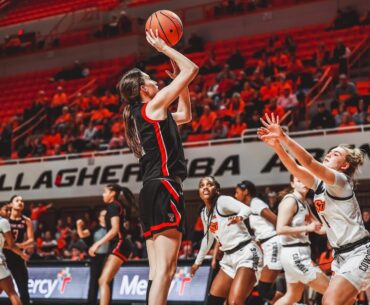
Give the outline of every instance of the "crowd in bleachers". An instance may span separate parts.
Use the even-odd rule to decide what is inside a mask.
[[[284,37],[272,35],[262,50],[256,50],[254,55],[255,65],[251,66],[247,64],[248,59],[236,48],[223,63],[219,62],[212,49],[206,55],[200,66],[200,74],[190,86],[190,92],[193,109],[193,119],[191,123],[181,127],[181,133],[184,141],[191,141],[217,139],[240,136],[244,130],[260,127],[259,117],[265,113],[273,112],[281,117],[290,112],[291,129],[301,129],[305,127],[300,124],[305,108],[305,97],[308,91],[318,80],[325,66],[331,64],[338,64],[340,60],[339,45],[343,45],[345,52],[351,52],[340,40],[331,51],[320,44],[309,60],[302,60],[296,56],[297,42],[289,35]],[[32,134],[16,148],[16,158],[59,155],[90,150],[125,148],[124,126],[121,114],[122,106],[115,92],[107,87],[103,94],[98,95],[91,91],[77,94],[71,101],[61,86],[57,86],[58,80],[84,76],[89,73],[89,68],[76,62],[74,67],[57,72],[52,80],[56,82],[57,89],[51,97],[40,91],[31,107],[25,110],[23,118],[27,119],[44,107],[48,117],[36,133]],[[311,119],[311,129],[351,126],[368,123],[369,100],[358,95],[356,85],[349,80],[345,74],[341,74],[330,103],[318,102],[317,111]],[[190,37],[187,47],[189,53],[202,51],[204,47],[203,39],[195,34]],[[9,146],[9,128],[3,128],[3,138]],[[156,75],[157,71],[150,71],[150,61],[144,64],[143,69]],[[159,76],[158,84],[161,89],[168,80]]]

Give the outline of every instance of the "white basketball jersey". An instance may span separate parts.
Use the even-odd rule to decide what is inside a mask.
[[[243,209],[247,208],[249,211],[249,208],[242,203],[229,196],[225,196],[221,195],[218,199],[213,210],[212,215],[208,216],[205,207],[202,211],[201,216],[204,224],[209,226],[209,233],[213,235],[220,243],[220,250],[223,251],[232,249],[239,245],[243,241],[251,239],[251,237],[246,226],[243,221],[237,224],[228,225],[230,216],[235,216],[238,214],[228,210],[226,209],[234,204],[240,205]]]
[[[249,217],[250,226],[254,231],[255,236],[257,240],[262,240],[273,236],[276,235],[276,231],[274,225],[268,221],[268,220],[261,216],[261,212],[266,208],[269,209],[269,206],[264,202],[260,199],[255,197],[251,200],[250,207],[252,211],[252,213]]]
[[[294,227],[309,225],[311,216],[310,216],[308,203],[300,201],[294,194],[287,194],[282,201],[289,197],[294,199],[297,205],[297,211],[293,217],[290,226]],[[296,233],[293,235],[284,235],[286,234],[281,235],[281,239],[282,245],[289,245],[299,243],[310,243],[308,233],[303,232],[301,233]]]
[[[321,182],[317,180],[315,183],[315,187],[314,206],[325,228],[328,239],[332,247],[337,248],[357,241],[370,235],[364,226],[359,205],[353,190],[351,195],[344,197],[338,197],[333,195],[330,188],[322,180]],[[352,188],[350,183],[348,180],[344,183],[347,183],[346,188]],[[341,176],[345,174],[337,174]]]
[[[5,241],[4,233],[6,233],[10,231],[11,230],[10,225],[7,219],[0,217],[0,263],[4,262],[5,261],[5,257],[3,253],[3,249]]]

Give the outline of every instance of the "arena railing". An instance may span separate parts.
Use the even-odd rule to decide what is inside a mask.
[[[66,160],[64,161],[80,159],[93,158],[105,156],[120,155],[131,154],[130,148],[122,148],[124,149],[119,149],[103,151],[93,151],[80,153],[42,157],[27,158],[23,159],[3,160],[0,162],[0,166],[5,165],[13,165],[29,163],[39,163],[57,161]],[[201,147],[207,146],[208,147],[229,144],[243,143],[260,141],[257,135],[257,129],[245,129],[242,133],[240,137],[204,141],[188,142],[183,143],[184,148]],[[284,130],[292,137],[306,137],[316,135],[321,135],[323,136],[331,134],[336,134],[352,132],[360,132],[362,133],[370,131],[370,125],[359,125],[355,126],[318,130],[313,130],[290,132],[289,131],[287,126],[283,126]]]
[[[28,120],[15,129],[13,132],[14,137],[12,139],[12,148],[16,147],[18,142],[24,139],[24,137],[28,135],[37,127],[47,118],[47,115],[44,108],[42,108],[36,115],[32,117]],[[68,97],[68,102],[69,100],[68,106],[69,106],[73,105],[73,101],[72,101],[77,94],[91,88],[96,82],[96,79],[94,78],[81,87],[76,90],[73,94]]]

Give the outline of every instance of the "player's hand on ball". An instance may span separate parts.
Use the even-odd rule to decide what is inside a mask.
[[[193,276],[194,278],[195,273],[196,273],[200,266],[201,265],[195,264],[193,264],[191,268],[190,274],[192,278]]]
[[[236,216],[231,216],[227,219],[229,220],[228,225],[235,224],[239,223],[243,221],[243,217],[242,216],[238,216],[238,215]]]
[[[168,46],[163,39],[161,39],[158,35],[158,29],[156,29],[155,34],[151,28],[150,30],[146,32],[146,38],[149,44],[154,47],[157,51],[162,52]]]

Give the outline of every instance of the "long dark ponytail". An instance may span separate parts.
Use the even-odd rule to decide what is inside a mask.
[[[136,68],[134,68],[123,75],[117,86],[122,101],[127,103],[123,111],[123,117],[125,125],[125,133],[126,141],[129,147],[137,158],[142,157],[142,149],[138,135],[136,125],[132,111],[133,105],[137,103],[141,103],[140,92],[140,86],[144,85],[144,81],[142,71]]]
[[[129,188],[120,186],[121,185],[115,184],[110,184],[106,186],[109,190],[115,192],[115,194],[114,199],[122,205],[122,206],[125,210],[125,216],[129,219],[130,219],[132,214],[137,214],[137,208],[134,194],[132,192]]]

